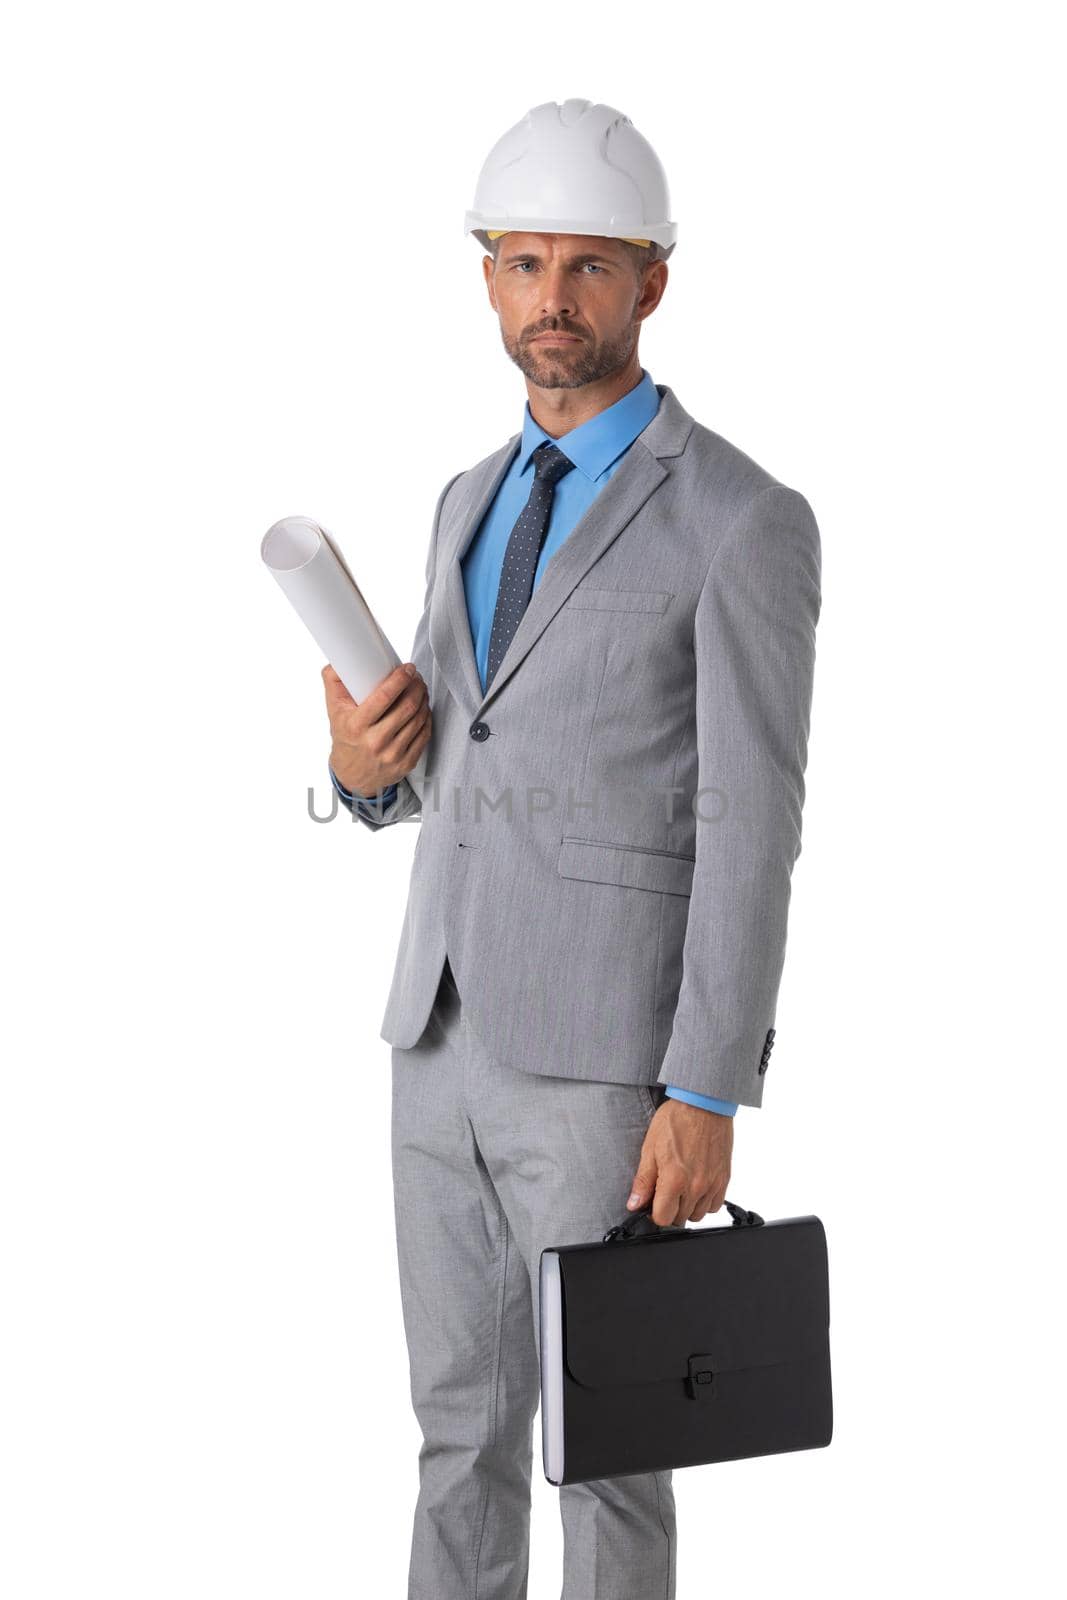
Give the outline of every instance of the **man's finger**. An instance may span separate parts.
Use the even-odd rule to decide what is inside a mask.
[[[401,665],[390,671],[361,701],[357,701],[351,696],[333,667],[328,664],[322,671],[328,709],[336,711],[351,710],[358,705],[364,713],[368,723],[377,721],[409,685],[416,672],[413,662]]]
[[[652,1211],[653,1220],[660,1226],[675,1226],[684,1222],[690,1202],[687,1198],[683,1176],[668,1170],[660,1174],[657,1181]]]
[[[359,704],[369,724],[376,722],[386,713],[397,699],[410,685],[417,671],[413,663],[406,663],[396,667],[369,692]]]
[[[401,764],[414,765],[422,749],[428,741],[431,729],[432,715],[427,702],[399,731],[394,741],[390,756],[391,760]]]

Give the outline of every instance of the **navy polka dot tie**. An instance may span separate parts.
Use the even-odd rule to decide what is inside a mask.
[[[534,576],[548,526],[555,486],[575,465],[557,446],[546,441],[532,453],[535,475],[528,499],[510,535],[503,564],[489,642],[486,682],[488,688],[528,605],[532,593]]]

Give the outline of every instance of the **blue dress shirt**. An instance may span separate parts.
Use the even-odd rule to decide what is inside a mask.
[[[557,445],[576,466],[555,487],[547,531],[534,576],[534,588],[540,582],[546,563],[561,545],[620,464],[628,448],[658,412],[660,398],[650,375],[643,368],[641,381],[620,400],[555,440],[533,419],[527,400],[519,449],[462,561],[463,581],[476,664],[484,691],[490,636],[504,557],[511,532],[529,496],[534,473],[530,459],[534,450],[546,440]],[[723,1115],[735,1115],[737,1104],[668,1084],[665,1094]],[[359,804],[362,798],[347,792],[331,770],[331,780],[345,804]],[[384,809],[395,797],[396,785],[390,785],[381,795],[378,803]]]

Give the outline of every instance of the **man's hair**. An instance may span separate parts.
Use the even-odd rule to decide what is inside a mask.
[[[647,245],[637,245],[628,240],[619,239],[615,241],[622,246],[631,263],[638,285],[642,282],[646,267],[658,258],[658,247],[654,241]],[[502,237],[508,236],[504,235],[488,240],[487,248],[495,264],[497,259]]]

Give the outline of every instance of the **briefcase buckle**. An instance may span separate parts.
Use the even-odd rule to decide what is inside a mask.
[[[691,1398],[699,1400],[711,1400],[714,1393],[714,1376],[710,1356],[703,1354],[695,1354],[688,1358],[687,1390]]]

